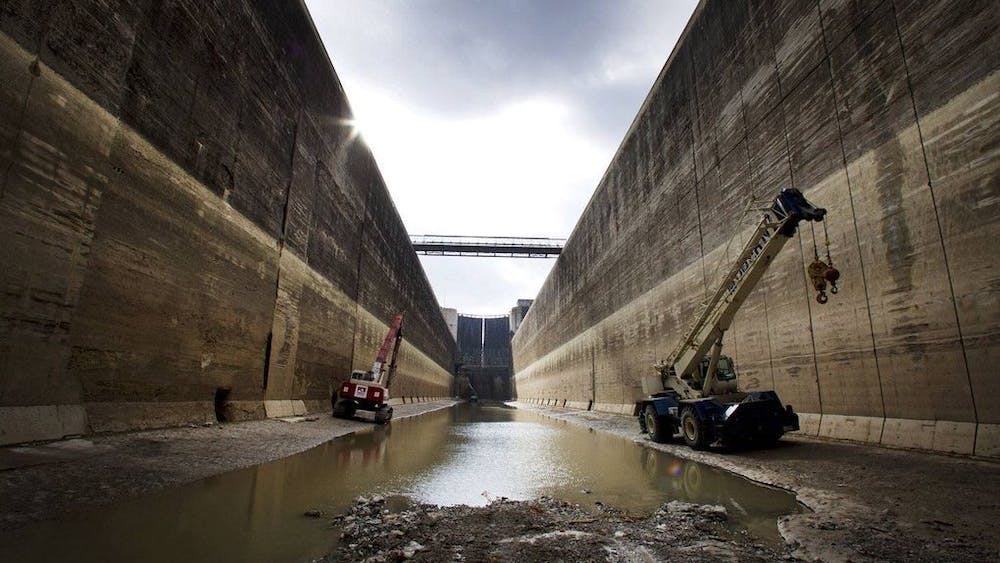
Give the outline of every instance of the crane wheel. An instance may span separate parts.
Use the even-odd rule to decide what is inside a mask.
[[[335,417],[349,419],[355,415],[356,409],[356,405],[350,401],[334,400],[333,409],[333,416]]]
[[[668,422],[657,413],[654,405],[647,405],[644,412],[644,417],[646,430],[652,439],[658,443],[665,443],[673,436]]]
[[[682,433],[685,443],[690,447],[694,449],[707,449],[709,441],[704,423],[698,417],[692,408],[686,408],[681,415],[681,425]]]
[[[376,411],[374,420],[378,424],[382,425],[386,424],[390,421],[392,417],[393,411],[392,407],[385,406]]]

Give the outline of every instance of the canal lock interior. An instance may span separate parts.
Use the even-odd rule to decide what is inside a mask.
[[[0,543],[0,561],[29,561],[42,555],[46,560],[105,561],[302,561],[328,554],[335,546],[340,533],[330,524],[333,517],[346,512],[357,497],[383,496],[394,510],[415,502],[442,505],[483,505],[500,498],[524,500],[548,496],[597,510],[607,505],[637,516],[649,515],[670,500],[725,506],[731,526],[767,541],[778,543],[777,518],[803,509],[791,493],[754,483],[737,475],[647,448],[623,438],[503,405],[460,404],[453,407],[367,429],[337,438],[298,455],[204,479],[187,485],[30,527]]]

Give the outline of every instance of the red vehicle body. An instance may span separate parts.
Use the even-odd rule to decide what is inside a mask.
[[[374,412],[374,421],[379,424],[385,424],[391,420],[393,409],[388,403],[389,397],[389,388],[396,371],[398,351],[402,340],[402,331],[403,313],[399,313],[395,317],[370,371],[355,370],[349,379],[341,383],[331,398],[334,417],[351,418],[360,410]],[[390,361],[386,367],[387,357]]]

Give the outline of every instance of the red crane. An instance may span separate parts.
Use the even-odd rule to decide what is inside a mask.
[[[331,398],[334,417],[353,418],[359,410],[374,412],[374,423],[385,424],[391,420],[393,409],[388,403],[389,397],[389,388],[396,372],[398,352],[402,341],[403,312],[395,316],[371,369],[367,371],[354,370],[349,380],[342,382],[337,391]],[[386,359],[390,359],[387,368]]]

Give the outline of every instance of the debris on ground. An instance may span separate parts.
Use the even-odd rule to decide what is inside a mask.
[[[403,561],[516,561],[520,562],[553,561],[771,561],[791,558],[790,550],[765,544],[727,526],[727,516],[725,507],[672,501],[648,517],[637,517],[606,506],[595,511],[548,497],[527,501],[514,501],[502,498],[480,507],[417,504],[398,511],[390,510],[382,497],[357,499],[349,512],[331,520],[340,537],[336,549],[320,561],[362,561],[372,563]]]

